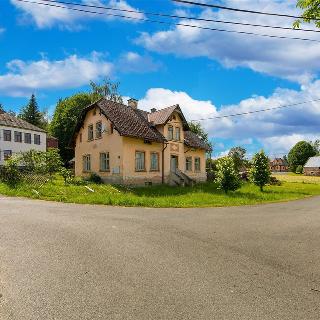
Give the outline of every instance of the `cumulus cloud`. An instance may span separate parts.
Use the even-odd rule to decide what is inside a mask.
[[[295,143],[301,140],[313,140],[319,136],[320,120],[320,101],[308,103],[286,108],[236,117],[218,119],[208,119],[224,115],[258,110],[301,102],[320,99],[320,79],[304,87],[300,90],[277,89],[273,94],[267,97],[259,96],[252,97],[241,101],[237,104],[224,106],[218,109],[211,101],[204,101],[195,99],[184,92],[158,88],[149,89],[146,94],[139,102],[141,108],[148,111],[152,107],[161,108],[179,103],[188,120],[207,119],[207,120],[201,122],[213,140],[218,139],[223,139],[230,140],[235,145],[244,145],[250,148],[257,144],[261,145],[271,154],[282,154],[289,150]]]
[[[153,58],[151,56],[147,55],[141,55],[135,52],[130,51],[126,53],[122,54],[117,63],[118,69],[123,72],[137,73],[141,73],[152,72],[156,71],[161,67],[161,63],[157,62],[155,62]]]
[[[7,62],[8,73],[0,74],[0,93],[4,95],[13,96],[24,96],[29,94],[35,90],[44,89],[57,89],[74,88],[88,84],[90,80],[95,80],[101,77],[109,76],[112,71],[113,67],[111,63],[104,60],[101,54],[94,52],[87,57],[80,57],[76,55],[72,55],[62,60],[56,60],[52,61],[45,58],[37,61],[30,61],[26,62],[18,59]]]
[[[125,19],[118,17],[105,15],[107,14],[124,15],[130,18],[143,18],[145,14],[139,13],[126,13],[115,11],[109,11],[101,9],[75,7],[75,8],[104,13],[104,15],[98,14],[93,14],[65,9],[69,6],[62,4],[52,3],[52,5],[57,5],[58,7],[27,3],[22,2],[15,0],[11,0],[11,3],[22,12],[22,16],[20,18],[24,23],[28,23],[30,19],[35,23],[38,28],[49,28],[56,25],[61,28],[65,28],[73,30],[82,28],[82,23],[91,19],[108,21],[118,19],[131,22],[136,22],[139,20],[129,19]],[[133,10],[138,10],[131,6],[124,0],[111,0],[107,1],[101,0],[81,0],[82,4],[111,7],[116,9]],[[43,3],[48,4],[48,1],[43,0],[39,0],[38,3]]]
[[[287,79],[301,83],[308,83],[313,79],[320,69],[320,43],[312,42],[305,42],[294,40],[274,39],[255,36],[243,35],[234,33],[216,32],[180,26],[153,33],[144,33],[137,39],[137,43],[152,51],[186,57],[206,57],[219,62],[227,68],[246,67],[258,72]],[[281,25],[290,27],[293,20],[269,16],[254,15],[222,10],[204,9],[198,16],[199,18],[234,21],[257,24]],[[312,38],[320,40],[319,36],[312,33],[304,33],[299,31],[266,29],[255,27],[236,26],[196,21],[180,20],[181,23],[231,30],[244,31],[294,37]],[[295,6],[296,1],[260,0],[256,1],[243,0],[240,7],[270,12],[285,12],[289,14],[299,14]],[[239,1],[227,0],[223,3],[228,6],[239,7]]]

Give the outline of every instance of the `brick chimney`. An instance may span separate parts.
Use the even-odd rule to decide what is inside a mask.
[[[137,109],[138,107],[138,100],[133,98],[130,98],[128,101],[128,106],[134,109]]]

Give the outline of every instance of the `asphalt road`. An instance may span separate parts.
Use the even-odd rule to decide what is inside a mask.
[[[125,208],[63,204],[0,197],[0,320],[21,320],[126,319],[149,320],[158,319],[260,319],[287,319],[320,319],[320,197],[295,202],[248,207],[204,209],[165,209]]]

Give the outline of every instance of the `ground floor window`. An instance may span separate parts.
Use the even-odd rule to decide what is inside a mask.
[[[34,134],[34,144],[39,145],[40,145],[41,141],[40,143],[40,135],[36,134]]]
[[[192,157],[187,157],[186,160],[186,171],[192,171]]]
[[[159,153],[155,152],[152,152],[151,155],[151,159],[150,170],[153,171],[158,171],[159,169]]]
[[[31,144],[31,133],[25,133],[24,136],[24,142],[28,144]]]
[[[3,152],[4,156],[4,160],[9,160],[11,158],[12,154],[12,150],[4,150]]]
[[[90,172],[91,170],[91,155],[84,155],[83,158],[83,171],[86,172]]]
[[[135,156],[135,170],[138,171],[145,171],[145,152],[136,151]]]
[[[194,159],[195,165],[195,171],[199,171],[198,172],[201,170],[200,165],[200,159],[201,158],[197,157]]]
[[[109,152],[104,152],[106,153],[100,153],[100,171],[110,171],[110,167]]]

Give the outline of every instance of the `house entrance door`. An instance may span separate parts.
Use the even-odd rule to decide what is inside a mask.
[[[176,172],[176,171],[178,168],[178,156],[171,155],[171,160],[170,164],[171,170],[172,172]]]

